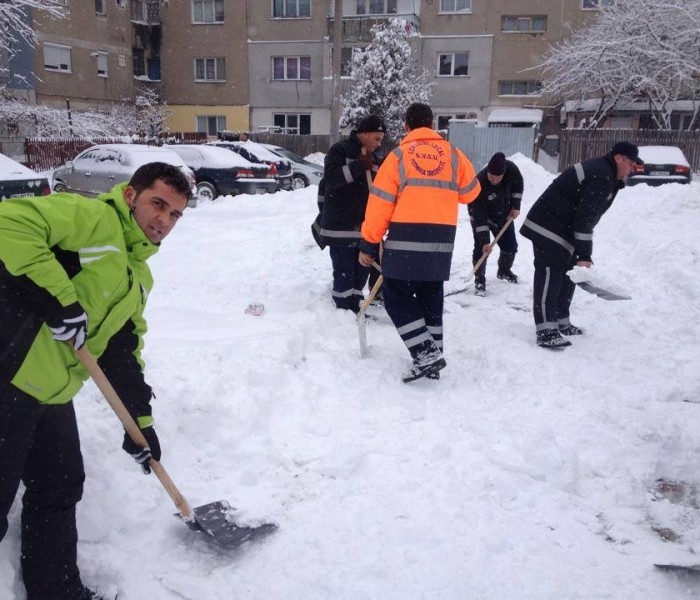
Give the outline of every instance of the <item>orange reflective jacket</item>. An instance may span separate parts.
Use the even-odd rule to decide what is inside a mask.
[[[386,277],[409,280],[436,281],[448,280],[458,217],[458,203],[469,203],[476,199],[480,191],[480,186],[473,167],[465,155],[430,128],[419,128],[411,131],[385,160],[379,170],[372,186],[361,232],[365,249],[379,243],[387,232],[381,269]]]

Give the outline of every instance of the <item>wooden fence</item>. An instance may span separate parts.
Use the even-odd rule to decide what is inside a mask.
[[[62,165],[67,161],[72,159],[85,149],[97,144],[124,143],[124,139],[96,138],[57,138],[53,139],[39,138],[25,138],[24,146],[25,164],[30,168],[36,171],[47,171]],[[164,143],[175,144],[203,143],[207,141],[206,133],[186,132],[168,134],[156,141],[157,146]],[[138,139],[131,142],[142,144],[153,143],[153,140]]]
[[[568,129],[563,131],[560,140],[559,171],[582,160],[606,154],[617,141],[628,141],[640,146],[645,145],[678,146],[682,150],[691,166],[692,171],[700,173],[700,131],[673,131],[618,129],[604,129],[592,130]]]

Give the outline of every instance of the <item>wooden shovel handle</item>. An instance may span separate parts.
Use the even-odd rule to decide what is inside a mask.
[[[497,233],[493,240],[489,246],[489,250],[492,250],[498,241],[502,236],[505,232],[508,227],[514,220],[512,216],[509,216],[507,220],[501,229]],[[481,257],[474,266],[472,271],[470,277],[474,275],[478,270],[479,268],[489,255],[483,252]]]
[[[371,171],[369,170],[365,170],[366,177],[368,186],[368,189],[371,189],[372,185],[372,178]],[[362,156],[367,154],[366,148],[364,146],[361,148],[361,152]]]
[[[78,358],[88,371],[90,375],[119,419],[132,440],[139,446],[148,447],[148,443],[139,427],[129,413],[87,346],[83,345],[80,349],[76,351]],[[173,501],[183,519],[190,520],[194,519],[193,511],[174,483],[161,463],[151,458],[148,464]]]

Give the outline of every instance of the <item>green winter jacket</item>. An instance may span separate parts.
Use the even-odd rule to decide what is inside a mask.
[[[137,371],[143,368],[140,357],[146,325],[143,315],[146,298],[153,285],[152,275],[145,261],[159,249],[150,242],[133,218],[123,196],[125,182],[93,200],[75,194],[61,193],[40,197],[10,199],[0,203],[0,301],[0,376],[41,403],[56,404],[69,402],[81,387],[88,374],[68,344],[54,340],[44,320],[51,311],[78,301],[86,311],[88,318],[88,349],[98,357],[104,352],[110,339],[129,325],[129,333],[137,337],[129,349]]]

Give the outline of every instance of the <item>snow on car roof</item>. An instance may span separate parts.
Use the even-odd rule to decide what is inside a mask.
[[[22,180],[30,178],[41,178],[40,175],[16,161],[0,153],[0,180],[6,181],[11,180]]]
[[[139,167],[150,162],[162,162],[180,167],[186,166],[183,160],[178,154],[167,148],[158,146],[152,146],[137,144],[116,144],[101,144],[93,146],[87,150],[102,149],[111,150],[119,152],[128,159],[128,164]]]
[[[228,145],[243,147],[256,157],[264,161],[274,161],[287,160],[280,157],[280,156],[270,151],[261,144],[250,141],[244,142],[225,142]]]
[[[656,164],[675,164],[679,165],[690,166],[681,149],[675,146],[639,146],[639,156],[645,163]]]
[[[198,144],[194,145],[169,145],[168,148],[178,153],[178,148],[194,150],[202,153],[203,161],[193,161],[190,165],[190,155],[182,157],[189,166],[195,168],[205,167],[212,168],[226,168],[239,167],[250,168],[255,166],[242,156],[226,148],[203,144]]]

